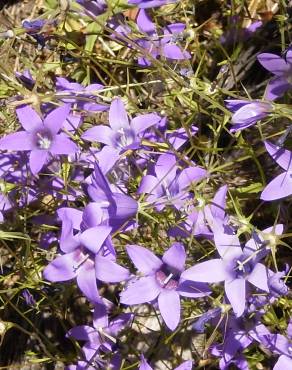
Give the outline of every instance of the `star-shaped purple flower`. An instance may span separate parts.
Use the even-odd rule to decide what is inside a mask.
[[[40,171],[48,159],[50,153],[52,156],[61,155],[67,155],[75,153],[78,149],[77,145],[73,142],[64,134],[59,132],[70,112],[70,105],[66,104],[52,111],[42,120],[37,113],[30,106],[23,106],[17,109],[16,113],[24,131],[13,133],[6,136],[0,140],[0,150],[31,151],[29,161],[29,165],[31,170],[34,175]]]
[[[269,292],[268,281],[268,269],[262,264],[258,262],[259,258],[258,251],[253,248],[254,245],[251,243],[247,245],[242,249],[237,235],[231,235],[224,232],[222,227],[214,227],[214,239],[217,250],[221,258],[217,259],[212,259],[198,264],[188,269],[181,274],[182,278],[194,281],[210,283],[225,282],[225,292],[227,297],[230,302],[237,317],[239,317],[244,313],[246,302],[246,283],[247,281],[262,290]]]
[[[169,329],[175,330],[180,320],[180,296],[196,298],[204,296],[211,293],[206,284],[191,283],[181,278],[184,268],[186,256],[184,246],[180,243],[174,243],[163,255],[161,259],[148,249],[137,245],[127,245],[127,251],[129,256],[136,267],[144,276],[131,280],[121,295],[121,303],[128,305],[134,305],[153,301],[157,299],[160,312],[165,322]]]
[[[143,32],[147,34],[147,37],[138,40],[137,43],[151,55],[155,59],[161,56],[173,60],[183,60],[190,59],[191,57],[190,53],[176,44],[183,39],[184,39],[185,25],[186,24],[180,23],[171,24],[163,28],[163,35],[159,35],[157,31],[156,26],[152,21],[149,16],[143,8],[139,12],[137,19],[137,25],[139,29]],[[143,66],[147,66],[151,65],[151,61],[146,54],[138,58],[138,63]]]
[[[120,98],[115,98],[110,105],[109,114],[109,126],[101,125],[96,126],[89,129],[82,135],[82,139],[92,142],[99,142],[109,146],[119,153],[132,149],[137,149],[139,148],[144,131],[150,127],[158,123],[161,119],[161,117],[154,113],[140,115],[134,118],[129,122],[128,116],[124,106],[124,104]]]

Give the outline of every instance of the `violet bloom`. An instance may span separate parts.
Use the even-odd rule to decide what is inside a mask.
[[[84,9],[86,14],[92,17],[95,17],[105,12],[107,8],[107,5],[105,1],[103,0],[76,0],[78,4],[80,4]]]
[[[193,361],[191,360],[189,360],[182,363],[182,364],[174,368],[173,370],[192,370],[193,365]],[[139,369],[137,370],[153,370],[153,369],[148,363],[145,359],[143,355],[141,355],[141,359]]]
[[[195,298],[206,296],[210,291],[206,284],[191,283],[180,277],[184,270],[186,255],[183,245],[179,243],[174,243],[163,255],[161,259],[148,249],[137,245],[128,245],[127,250],[129,257],[137,268],[144,276],[136,278],[129,282],[124,291],[122,291],[120,302],[127,305],[134,305],[153,301],[157,299],[160,312],[162,317],[169,329],[175,330],[179,323],[181,307],[180,304],[180,296]]]
[[[35,175],[39,172],[47,161],[51,153],[52,156],[61,155],[68,155],[76,152],[78,149],[77,145],[69,139],[66,135],[59,132],[70,112],[70,105],[64,105],[52,111],[42,120],[37,113],[30,106],[23,106],[17,109],[16,112],[19,120],[24,130],[15,133],[9,134],[0,140],[0,150],[30,151],[29,165],[32,173]]]
[[[271,156],[277,163],[280,166],[286,171],[277,176],[266,186],[261,194],[261,199],[266,201],[270,201],[280,199],[288,196],[292,194],[292,152],[275,145],[267,141],[264,142],[266,149]]]
[[[81,341],[85,341],[82,350],[84,356],[84,360],[78,361],[77,369],[88,369],[91,364],[93,369],[102,367],[103,369],[108,367],[103,367],[104,361],[101,355],[104,353],[108,353],[113,351],[117,344],[117,336],[125,327],[129,326],[133,318],[133,314],[129,313],[123,313],[114,318],[110,321],[108,317],[107,308],[103,303],[95,305],[93,320],[93,326],[83,325],[74,327],[68,331],[67,335]]]
[[[228,99],[230,100],[225,100],[226,106],[230,110],[234,113],[232,117],[231,122],[233,126],[230,130],[232,132],[236,132],[251,126],[255,124],[258,121],[268,116],[272,112],[273,108],[272,104],[267,102],[255,101],[251,101],[251,102],[243,100],[238,100]]]
[[[135,5],[140,8],[150,8],[159,7],[166,4],[173,3],[177,2],[177,0],[128,0],[128,4],[131,5]]]
[[[97,97],[94,93],[104,88],[104,86],[100,84],[91,84],[85,87],[78,83],[69,81],[65,78],[61,77],[56,78],[57,97],[61,95],[63,102],[68,103],[75,103],[78,109],[83,110],[90,112],[104,111],[109,109],[108,105],[97,102]]]
[[[159,122],[161,117],[154,113],[140,115],[134,118],[129,122],[128,116],[124,106],[124,104],[120,98],[115,98],[110,105],[109,114],[109,126],[101,125],[96,126],[89,129],[82,135],[82,139],[92,142],[99,142],[109,146],[119,153],[129,150],[139,149],[142,137],[145,130]]]
[[[138,40],[137,43],[148,53],[152,56],[152,58],[156,59],[160,56],[173,60],[183,60],[190,59],[191,57],[190,53],[184,50],[176,44],[179,41],[184,40],[185,24],[181,23],[177,23],[166,26],[163,30],[163,35],[159,35],[157,31],[156,26],[151,20],[145,10],[141,9],[139,12],[137,19],[137,25],[139,29],[143,32],[147,34],[147,37]],[[138,58],[138,63],[143,66],[147,66],[151,65],[151,60],[149,60],[146,53],[146,55]]]
[[[262,336],[270,334],[269,330],[259,321],[245,318],[238,319],[233,316],[227,317],[227,319],[222,322],[221,326],[224,331],[224,340],[222,344],[214,345],[212,347],[211,353],[216,356],[220,357],[219,366],[220,370],[228,370],[231,364],[235,364],[240,370],[249,370],[248,364],[245,358],[242,354],[243,350],[255,342],[260,343]]]
[[[258,262],[258,252],[252,248],[252,244],[242,249],[240,245],[240,241],[236,235],[230,235],[224,232],[222,227],[214,227],[214,239],[217,250],[221,258],[217,259],[212,259],[198,264],[188,269],[182,273],[182,278],[197,282],[216,283],[223,281],[225,282],[225,293],[237,317],[239,317],[244,313],[246,302],[246,281],[264,291],[269,292],[268,281],[268,269],[262,264]]]
[[[118,265],[115,261],[115,251],[110,238],[111,227],[101,225],[90,228],[81,232],[81,225],[87,222],[86,216],[81,211],[69,208],[60,208],[58,212],[59,217],[62,221],[62,231],[60,239],[60,249],[65,253],[57,257],[45,268],[43,274],[46,279],[53,282],[68,281],[76,278],[78,286],[86,297],[93,302],[100,302],[100,297],[97,286],[97,280],[114,283],[126,280],[129,276],[128,270],[123,267]]]
[[[269,82],[267,86],[265,94],[265,98],[269,100],[273,100],[277,98],[282,96],[286,91],[292,88],[292,49],[288,49],[284,57],[269,53],[263,53],[258,55],[257,58],[261,65],[266,69],[275,75]]]
[[[106,178],[103,174],[99,166],[96,163],[95,169],[91,177],[91,184],[87,187],[87,191],[90,197],[94,202],[89,204],[86,208],[88,211],[87,223],[91,225],[95,224],[97,219],[99,219],[98,223],[105,223],[111,226],[114,231],[116,230],[137,214],[138,208],[138,204],[136,200],[125,194],[112,191]],[[97,209],[100,209],[102,213],[99,218],[98,215],[101,212]]]
[[[149,194],[147,197],[147,202],[154,203],[157,210],[161,211],[168,202],[173,205],[178,209],[182,207],[186,199],[189,195],[187,188],[192,182],[198,181],[205,177],[207,173],[206,170],[196,166],[190,167],[180,170],[177,164],[178,160],[174,154],[168,153],[160,155],[153,169],[150,169],[150,173],[144,176],[141,181],[138,192],[141,193],[145,193]]]
[[[280,355],[278,360],[272,370],[285,370],[292,369],[292,320],[290,320],[287,329],[287,337],[283,335],[279,334],[271,334],[263,335],[261,339],[261,343],[267,348],[274,353]]]

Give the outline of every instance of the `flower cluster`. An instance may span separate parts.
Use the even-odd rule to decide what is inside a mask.
[[[117,369],[135,368],[142,370],[160,369],[189,370],[210,365],[223,370],[235,367],[242,369],[264,368],[253,362],[254,345],[269,353],[275,370],[289,370],[292,366],[291,344],[292,322],[287,320],[288,302],[282,305],[281,318],[274,325],[268,313],[289,295],[287,277],[289,270],[288,261],[277,263],[278,246],[290,246],[282,240],[291,234],[287,230],[291,224],[283,215],[285,209],[279,203],[277,212],[271,211],[263,222],[261,207],[268,207],[272,201],[287,200],[292,193],[292,151],[283,147],[289,134],[286,130],[280,146],[266,128],[274,118],[291,117],[288,104],[282,103],[283,96],[289,97],[292,84],[292,52],[290,48],[282,57],[269,53],[258,53],[256,63],[273,74],[261,98],[257,96],[252,100],[229,94],[222,88],[227,109],[218,102],[219,87],[214,91],[206,93],[206,82],[200,79],[201,60],[194,76],[182,77],[182,68],[192,68],[196,58],[190,39],[192,22],[173,22],[173,13],[162,22],[156,12],[163,5],[174,11],[185,6],[174,0],[128,0],[127,5],[95,0],[76,0],[59,18],[65,31],[59,38],[78,60],[78,69],[84,61],[86,73],[76,69],[74,74],[58,75],[50,83],[50,93],[41,88],[35,71],[25,70],[14,77],[19,90],[13,101],[18,127],[14,130],[6,128],[0,140],[0,223],[9,242],[15,230],[23,226],[22,239],[37,244],[36,251],[27,249],[25,253],[34,255],[42,261],[36,275],[30,275],[28,287],[34,288],[33,281],[37,279],[42,295],[63,289],[62,296],[81,297],[88,313],[77,320],[69,309],[65,338],[76,346],[66,360],[68,369]],[[228,176],[235,177],[236,166],[247,158],[261,168],[259,157],[264,153],[272,168],[274,161],[285,171],[273,177],[261,170],[261,184],[234,187]],[[46,20],[23,21],[22,32],[50,51],[55,46],[44,34]],[[180,334],[190,333],[198,338],[203,332],[207,339],[199,356],[183,350]],[[69,42],[65,39],[79,16],[87,28],[80,40]],[[93,80],[91,76],[99,62],[90,70],[88,66],[94,60],[109,61],[109,55],[114,56],[109,65],[113,72],[106,75],[102,66]],[[126,71],[135,70],[134,83],[121,84],[125,72],[116,72],[120,65],[126,65]],[[39,302],[26,287],[21,294],[28,306],[37,306]],[[250,130],[256,136],[255,122],[261,135],[250,145],[244,135]],[[154,75],[157,91],[138,74]],[[155,69],[169,72],[169,80],[154,73]],[[252,202],[243,203],[245,196],[258,203],[250,212]],[[100,56],[96,44],[99,40],[106,57]],[[163,356],[159,360],[158,347],[168,347]],[[209,110],[213,112],[212,119],[201,122]],[[131,61],[118,60],[121,49],[123,58],[131,54]],[[231,126],[224,127],[229,118],[228,110],[232,113]],[[224,139],[229,140],[227,149],[219,147]],[[225,176],[224,169],[229,166],[234,168]],[[80,51],[83,40],[85,44],[84,56]],[[241,150],[246,150],[245,155],[235,158]],[[67,11],[70,22],[62,18]],[[247,37],[252,38],[252,27]],[[214,116],[219,122],[212,124]]]

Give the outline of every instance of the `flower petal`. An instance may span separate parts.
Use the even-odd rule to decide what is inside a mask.
[[[35,131],[35,130],[39,128],[43,125],[42,120],[35,110],[33,109],[28,105],[24,105],[16,109],[16,113],[19,121],[24,129],[29,132]]]
[[[118,130],[123,129],[128,129],[130,128],[127,114],[123,101],[119,98],[115,98],[112,102],[110,106],[109,113],[109,123],[112,129],[117,132]]]
[[[139,368],[138,370],[153,370],[153,369],[147,362],[143,355],[141,355],[141,358]]]
[[[287,80],[285,77],[273,77],[268,83],[264,94],[264,98],[267,100],[274,100],[280,97],[288,90],[292,88],[292,86]]]
[[[281,355],[278,360],[275,365],[274,364],[273,370],[284,370],[292,369],[292,358],[284,355]]]
[[[28,133],[24,131],[21,131],[7,135],[0,140],[0,149],[3,150],[8,150],[25,151],[32,150],[33,148],[32,136]]]
[[[97,255],[95,258],[96,277],[100,280],[106,282],[110,282],[115,283],[127,280],[129,277],[129,271],[125,268],[119,265],[113,261],[105,257],[104,257]]]
[[[284,59],[279,56],[275,54],[267,53],[262,53],[257,56],[257,58],[259,62],[263,67],[277,76],[282,76],[287,72],[289,71],[290,65],[286,63]]]
[[[229,277],[228,271],[226,269],[224,263],[222,259],[211,259],[213,260],[206,261],[198,264],[184,271],[181,275],[181,279],[193,281],[215,283],[222,281]]]
[[[234,312],[237,317],[240,317],[243,313],[245,309],[246,297],[246,283],[245,279],[242,278],[240,279],[229,280],[225,281],[225,291],[226,295],[232,306]]]
[[[275,178],[266,186],[261,194],[261,199],[266,201],[270,201],[280,199],[288,196],[292,194],[292,173],[290,170],[289,172],[285,172],[279,175]]]
[[[174,369],[175,370],[192,370],[193,365],[193,361],[191,360],[190,360],[183,362],[183,363]]]
[[[108,237],[112,229],[111,227],[107,226],[95,226],[84,231],[80,236],[80,241],[82,245],[83,245],[89,250],[95,254],[99,251],[107,237]]]
[[[127,245],[126,247],[128,255],[138,270],[147,275],[155,273],[162,265],[162,261],[151,251],[150,250],[145,248],[138,245]]]
[[[46,150],[38,150],[36,149],[31,151],[29,159],[29,163],[32,174],[36,175],[36,173],[37,175],[46,162],[48,157],[48,151]]]
[[[67,137],[65,135],[59,134],[61,135],[56,135],[53,140],[51,146],[49,150],[53,155],[67,155],[72,154],[78,151],[78,146],[72,141]]]
[[[93,333],[97,332],[96,331],[94,328],[86,325],[82,325],[74,327],[67,332],[66,336],[74,337],[77,340],[89,341]]]
[[[263,264],[259,263],[257,263],[254,267],[252,271],[247,278],[248,281],[255,286],[265,291],[269,292],[268,281],[268,270]]]
[[[177,290],[181,296],[186,297],[196,298],[203,297],[212,293],[212,292],[208,286],[208,285],[204,283],[186,280],[181,282],[180,283],[177,288]]]
[[[54,282],[71,280],[76,277],[77,273],[76,268],[82,260],[82,257],[79,249],[74,251],[63,255],[56,258],[44,269],[43,273],[43,277],[47,280]]]
[[[280,166],[286,171],[288,171],[291,167],[292,169],[292,151],[286,150],[282,148],[279,146],[275,145],[268,141],[264,141],[265,147],[268,152],[277,163]]]
[[[80,289],[85,296],[93,303],[97,303],[101,302],[101,298],[98,291],[97,286],[94,263],[90,260],[91,261],[87,261],[79,268],[77,278],[77,284]]]
[[[52,111],[45,117],[44,122],[44,126],[48,128],[53,134],[57,134],[60,130],[65,122],[69,114],[71,109],[71,105],[69,104],[65,104],[57,108]]]
[[[169,290],[163,289],[161,293],[159,294],[158,299],[158,304],[161,315],[166,324],[169,329],[174,330],[175,330],[179,323],[180,319],[180,308],[181,310],[180,302],[180,298],[178,292],[174,290]]]
[[[158,285],[154,276],[149,276],[145,277],[142,277],[132,282],[130,281],[125,290],[121,292],[120,301],[122,304],[131,305],[139,304],[152,301],[157,297],[161,290],[160,286]]]
[[[143,132],[150,127],[158,123],[161,119],[161,117],[154,113],[150,113],[148,114],[140,115],[132,119],[131,123],[130,124],[136,134],[142,133]]]
[[[167,58],[177,60],[182,60],[189,59],[191,58],[191,54],[187,51],[183,50],[178,46],[174,44],[168,43],[163,46],[163,55]]]
[[[172,245],[164,254],[162,258],[163,262],[168,265],[182,272],[184,269],[186,257],[186,255],[184,247],[182,244],[177,242]]]
[[[113,146],[113,138],[114,134],[112,129],[108,126],[103,125],[100,125],[93,127],[85,131],[81,137],[84,141],[85,140],[92,142],[97,142],[105,144],[111,146]]]

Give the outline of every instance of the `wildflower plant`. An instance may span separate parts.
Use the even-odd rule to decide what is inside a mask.
[[[0,366],[21,368],[40,362],[44,368],[139,370],[164,369],[278,369],[289,370],[291,366],[291,196],[292,192],[291,117],[291,58],[289,4],[272,6],[252,1],[225,2],[158,0],[85,0],[59,1],[37,1],[31,12],[21,3],[28,15],[5,23],[0,32],[0,46],[5,55],[0,62],[0,272],[1,315],[0,320]],[[7,8],[4,15],[17,13]]]

